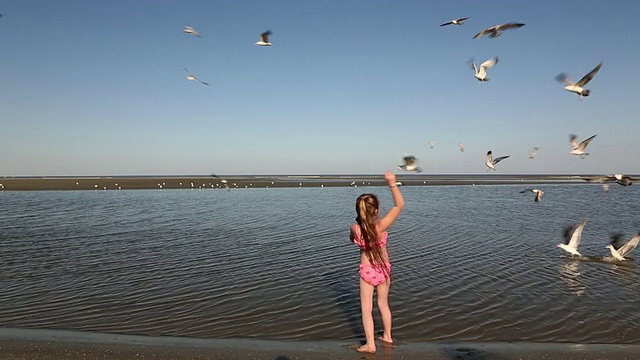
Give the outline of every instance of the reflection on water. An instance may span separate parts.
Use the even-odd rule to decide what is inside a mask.
[[[387,188],[316,188],[73,192],[0,192],[0,327],[52,328],[140,335],[218,338],[238,337],[297,340],[352,339],[362,337],[359,309],[358,278],[359,248],[348,241],[349,227],[354,220],[354,201],[363,191],[378,194],[384,211],[393,203]],[[390,300],[394,315],[394,335],[401,341],[511,341],[626,343],[640,342],[637,319],[640,296],[640,268],[635,260],[619,263],[606,261],[608,237],[612,231],[633,232],[640,228],[640,208],[636,203],[638,187],[612,187],[606,194],[594,185],[544,185],[545,199],[537,204],[519,193],[521,186],[458,186],[402,187],[406,208],[389,232],[389,251],[394,270]],[[562,227],[587,217],[580,248],[585,259],[569,259],[555,246],[562,238]]]
[[[576,260],[571,260],[571,261],[561,266],[561,277],[567,286],[568,292],[577,296],[583,296],[586,290],[586,286],[580,282],[579,277],[581,274],[579,270],[580,265],[580,261]]]

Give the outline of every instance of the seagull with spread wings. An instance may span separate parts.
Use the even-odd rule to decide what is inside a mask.
[[[403,160],[404,164],[398,165],[398,168],[405,171],[411,171],[416,172],[418,173],[422,171],[421,168],[416,165],[416,160],[415,156],[410,155],[408,156],[403,157]]]
[[[568,252],[573,255],[581,256],[577,249],[580,243],[582,231],[586,223],[586,219],[583,220],[578,226],[572,225],[564,229],[563,237],[565,239],[564,243],[557,244],[557,248],[558,247]]]
[[[197,81],[207,86],[209,86],[209,84],[203,81],[196,77],[192,74],[185,68],[184,69],[186,73],[187,73],[186,78],[191,81]]]
[[[572,147],[570,154],[576,155],[582,157],[587,156],[590,154],[585,152],[586,148],[591,141],[597,136],[597,134],[590,137],[586,139],[579,143],[577,143],[577,135],[571,133],[570,138],[570,143]]]
[[[635,249],[640,241],[640,233],[638,233],[630,240],[625,244],[617,249],[615,248],[622,238],[623,234],[616,234],[611,236],[612,240],[610,244],[606,246],[610,251],[612,256],[617,260],[622,261],[627,260],[625,257]]]
[[[269,30],[267,30],[260,35],[260,40],[255,43],[256,45],[263,46],[272,46],[272,44],[269,40],[269,36],[273,33]]]
[[[469,19],[469,17],[462,17],[464,18],[460,18],[449,21],[444,23],[439,26],[441,27],[451,25],[462,25],[465,21]]]
[[[487,158],[485,162],[485,165],[490,169],[496,170],[495,165],[501,161],[505,159],[510,157],[510,155],[498,157],[494,159],[492,155],[492,151],[488,151],[486,155]]]
[[[588,84],[598,72],[602,66],[602,62],[591,71],[576,83],[572,82],[566,74],[562,73],[556,76],[556,80],[565,84],[564,90],[575,93],[579,95],[580,100],[590,95],[590,90],[584,88],[584,86]]]
[[[526,24],[521,23],[517,23],[511,22],[508,23],[497,25],[485,29],[481,31],[472,38],[475,39],[485,35],[487,35],[491,38],[499,37],[504,30],[519,28]]]
[[[534,202],[539,202],[544,194],[544,193],[542,190],[534,188],[531,188],[527,189],[520,191],[520,193],[533,192],[535,195]]]
[[[481,63],[479,69],[476,65],[474,59],[470,60],[471,67],[475,72],[474,76],[477,80],[481,82],[485,82],[491,80],[487,76],[486,71],[498,63],[498,57],[490,59],[485,61],[486,62]]]
[[[529,159],[534,159],[537,155],[537,153],[539,149],[538,147],[534,147],[529,153]]]
[[[193,35],[199,38],[201,38],[201,35],[191,26],[187,24],[186,24],[184,29],[183,32],[189,34]]]

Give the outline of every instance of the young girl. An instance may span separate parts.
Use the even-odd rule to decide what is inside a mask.
[[[366,340],[365,344],[357,349],[358,352],[376,353],[376,346],[374,337],[373,306],[373,297],[374,289],[377,289],[377,301],[383,324],[383,335],[377,339],[389,344],[393,344],[392,333],[392,317],[388,302],[388,297],[390,285],[391,265],[389,261],[386,245],[388,236],[387,230],[399,215],[404,205],[404,201],[396,182],[396,176],[392,172],[386,171],[385,176],[393,197],[394,205],[384,217],[378,217],[379,203],[377,197],[372,194],[361,194],[356,201],[357,222],[350,227],[350,240],[361,248],[360,265],[360,296],[362,319]]]

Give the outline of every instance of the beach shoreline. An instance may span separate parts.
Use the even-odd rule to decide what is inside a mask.
[[[536,359],[544,358],[561,359],[628,359],[639,358],[640,345],[618,344],[529,343],[525,342],[488,342],[482,343],[466,342],[406,343],[400,342],[393,348],[379,346],[377,355],[366,355],[355,352],[358,340],[348,341],[324,340],[315,342],[305,341],[283,341],[256,339],[201,339],[170,337],[156,337],[59,330],[0,328],[0,357],[7,360],[24,359],[159,359],[266,359],[279,360],[302,359],[350,359],[361,358],[408,359]]]
[[[315,187],[381,186],[386,186],[386,181],[382,175],[290,175],[244,176],[233,175],[231,176],[96,176],[74,177],[69,176],[53,177],[8,177],[0,178],[0,191],[64,190],[118,190],[207,189],[268,188]],[[516,175],[512,174],[442,175],[400,174],[397,179],[405,186],[474,185],[508,185],[585,184],[594,175]]]

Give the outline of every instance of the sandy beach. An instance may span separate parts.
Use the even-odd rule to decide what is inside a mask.
[[[0,357],[7,360],[28,359],[219,359],[237,360],[242,359],[288,360],[299,359],[429,359],[440,360],[461,359],[466,360],[489,359],[640,359],[640,345],[535,343],[404,343],[400,341],[392,348],[379,346],[377,354],[361,354],[354,351],[358,341],[334,341],[300,342],[276,341],[253,339],[199,339],[164,337],[150,337],[56,330],[37,330],[0,328]]]
[[[23,190],[119,190],[154,189],[224,189],[227,185],[230,189],[239,188],[302,187],[384,186],[386,185],[383,175],[281,175],[255,176],[235,176],[106,176],[84,177],[8,177],[0,178],[0,191]],[[446,185],[483,185],[516,184],[583,184],[593,175],[517,175],[511,174],[443,175],[399,174],[398,179],[405,186]]]

